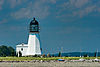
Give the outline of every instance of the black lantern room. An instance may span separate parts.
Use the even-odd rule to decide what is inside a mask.
[[[30,32],[39,32],[39,26],[38,21],[35,20],[35,17],[30,23]]]

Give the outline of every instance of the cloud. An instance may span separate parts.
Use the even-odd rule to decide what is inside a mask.
[[[56,0],[49,0],[50,2],[55,4],[56,2]]]
[[[89,3],[89,0],[69,0],[69,5],[71,5],[73,7],[80,8],[84,6]]]
[[[8,28],[12,31],[18,31],[27,30],[27,28],[23,26],[12,26]]]
[[[63,27],[63,31],[62,28],[59,27],[59,31],[58,31],[55,33],[62,35],[60,34],[64,35],[62,34],[67,34],[80,33],[90,33],[94,31],[90,28],[85,28],[73,26],[69,27]],[[58,29],[57,28],[57,30],[58,30]]]
[[[8,0],[7,3],[9,3],[11,8],[13,8],[20,5],[21,4],[32,2],[33,1],[26,0]],[[56,0],[37,0],[39,1],[35,0],[34,1],[35,1],[43,3],[43,2],[46,3],[56,3]]]
[[[0,21],[0,24],[3,24],[7,22],[7,19],[4,19]]]
[[[59,5],[61,9],[62,7],[62,10],[71,9],[71,10],[74,9],[82,8],[89,4],[90,0],[69,0],[65,1],[62,3],[60,4],[62,5]]]
[[[0,11],[2,8],[2,6],[4,2],[4,0],[0,0]]]
[[[38,2],[41,1],[41,3],[49,3],[54,4],[58,1],[56,0],[38,0]]]
[[[8,0],[7,3],[9,3],[11,8],[13,8],[25,2],[27,2],[27,0]]]
[[[73,20],[75,19],[79,19],[83,17],[90,15],[88,14],[93,14],[95,12],[100,13],[100,6],[99,8],[100,1],[90,0],[61,0],[63,1],[57,0],[36,0],[32,1],[24,0],[9,0],[10,5],[11,3],[11,8],[18,7],[18,9],[14,12],[13,12],[10,14],[12,17],[17,19],[28,18],[36,17],[42,19],[46,18],[50,15],[53,15],[51,16],[58,18],[56,19],[62,18],[59,20],[65,21],[66,23],[66,19],[68,21],[72,21],[73,18]],[[21,8],[20,6],[19,8],[20,4],[22,4]]]
[[[16,6],[17,2],[16,0],[10,0],[9,2],[12,8]],[[18,0],[18,1],[19,1],[20,0]]]
[[[92,16],[96,15],[97,13],[97,16],[99,12],[100,14],[100,6],[99,8],[100,4],[100,1],[98,0],[97,1],[93,0],[68,0],[64,2],[57,6],[60,6],[57,8],[58,10],[56,14],[57,14],[56,17],[58,18],[62,18],[62,20],[70,20],[69,18],[71,18],[71,20],[73,19],[74,20],[75,19],[79,19],[83,17],[91,15]],[[68,19],[66,19],[67,17]]]
[[[13,13],[11,13],[11,16],[17,19],[26,18],[32,18],[33,16],[37,17],[41,19],[46,18],[49,14],[49,9],[48,11],[49,8],[46,4],[45,6],[45,2],[42,0],[38,1],[32,2],[34,1],[29,2],[29,5],[27,7],[19,9],[19,10]]]
[[[20,5],[21,4],[27,2],[29,0],[0,0],[0,11],[2,9],[2,5],[9,4],[11,9],[12,8],[13,8]]]
[[[96,5],[92,5],[94,6],[89,6],[81,10],[74,12],[73,12],[75,16],[83,17],[93,12],[96,12],[98,8],[97,9]]]

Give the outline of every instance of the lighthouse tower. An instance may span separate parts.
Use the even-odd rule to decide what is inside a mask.
[[[30,23],[30,28],[29,35],[28,46],[26,54],[28,56],[37,55],[41,55],[40,41],[39,30],[39,24],[35,19],[35,17]]]

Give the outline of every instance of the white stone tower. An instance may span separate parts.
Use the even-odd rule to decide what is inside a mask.
[[[30,23],[30,28],[29,35],[28,46],[26,54],[28,56],[37,55],[41,55],[40,41],[39,30],[39,24],[35,19],[35,17]]]

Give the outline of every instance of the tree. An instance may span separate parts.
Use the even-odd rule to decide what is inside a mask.
[[[61,57],[61,52],[59,52],[58,57]]]
[[[89,55],[85,54],[84,57],[87,57]]]
[[[52,57],[54,57],[54,54],[52,54]]]
[[[95,58],[97,53],[97,52],[95,52],[94,55]]]
[[[15,56],[15,52],[14,48],[5,46],[6,45],[2,45],[1,47],[0,45],[0,56],[4,57],[7,56]]]
[[[10,56],[15,56],[16,54],[15,49],[14,51],[14,47],[13,49],[11,46],[9,47],[8,48],[10,52]]]
[[[8,47],[3,45],[1,46],[0,47],[0,56],[5,56],[3,57],[8,56],[9,56],[10,53]]]

